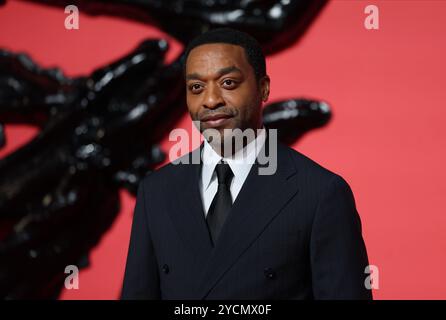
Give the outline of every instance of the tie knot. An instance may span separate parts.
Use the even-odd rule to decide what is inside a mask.
[[[228,163],[220,162],[216,165],[216,171],[218,180],[218,184],[223,184],[229,187],[231,180],[233,176],[233,173]]]

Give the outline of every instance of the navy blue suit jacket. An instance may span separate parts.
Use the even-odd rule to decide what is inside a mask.
[[[258,163],[254,164],[232,207],[215,247],[211,243],[199,192],[200,164],[169,164],[145,177],[139,186],[121,298],[126,299],[369,299],[373,296],[364,284],[367,275],[364,271],[369,262],[361,232],[361,224],[350,187],[343,178],[333,173],[286,145],[279,143],[277,149],[278,160],[276,173],[272,175],[258,175]],[[184,157],[191,157],[193,153],[201,151],[203,145]]]

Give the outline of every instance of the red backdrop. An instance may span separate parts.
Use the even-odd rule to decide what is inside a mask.
[[[446,299],[446,220],[444,200],[446,174],[444,168],[446,162],[445,139],[446,98],[445,81],[446,62],[445,21],[446,1],[333,1],[329,3],[301,41],[288,49],[267,59],[267,70],[272,80],[270,101],[294,97],[311,97],[327,100],[333,108],[334,117],[327,127],[309,133],[293,147],[346,178],[355,193],[371,264],[377,265],[380,271],[379,288],[373,292],[376,299]],[[68,76],[82,75],[125,54],[145,38],[166,36],[172,45],[168,60],[174,58],[181,49],[170,37],[147,25],[111,17],[90,17],[80,12],[80,30],[65,30],[63,10],[25,2],[9,1],[0,10],[0,47],[28,53],[44,67],[60,66]],[[121,195],[122,211],[110,230],[91,253],[91,267],[80,272],[80,289],[63,291],[61,299],[117,299],[121,287],[131,227],[134,198],[124,191]],[[6,126],[8,146],[0,151],[1,157],[30,140],[36,131],[26,126]],[[380,11],[380,30],[364,29],[364,8],[371,3],[377,5]],[[190,121],[186,113],[177,126],[191,130]],[[170,144],[166,139],[162,145],[167,148]]]

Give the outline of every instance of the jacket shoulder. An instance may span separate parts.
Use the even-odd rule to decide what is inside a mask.
[[[317,184],[323,186],[325,186],[334,181],[337,181],[343,184],[347,184],[343,177],[327,168],[305,155],[291,147],[285,146],[286,149],[293,163],[297,169],[300,177],[305,180],[310,184]]]
[[[145,189],[149,188],[152,184],[158,188],[165,186],[168,186],[168,184],[173,182],[177,183],[181,183],[182,174],[187,170],[190,169],[189,164],[191,161],[191,156],[193,152],[189,152],[175,160],[164,165],[149,173],[142,179],[141,183],[144,184]]]

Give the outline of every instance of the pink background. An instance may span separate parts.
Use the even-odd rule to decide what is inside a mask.
[[[301,41],[281,53],[267,58],[267,70],[272,80],[270,101],[294,97],[311,97],[329,101],[335,115],[328,127],[310,132],[293,147],[345,178],[353,189],[363,224],[363,233],[368,249],[370,263],[378,266],[380,271],[380,289],[373,292],[376,299],[446,299],[446,215],[444,202],[446,175],[444,168],[446,161],[445,141],[446,93],[445,87],[446,55],[446,1],[346,1],[334,0],[329,3]],[[167,60],[174,58],[181,49],[177,43],[153,27],[112,17],[90,17],[80,12],[80,30],[65,30],[64,25],[65,14],[62,9],[18,1],[9,1],[0,10],[0,47],[15,51],[24,51],[44,67],[59,66],[68,76],[82,75],[127,53],[145,38],[164,36],[173,44]],[[131,227],[134,198],[124,191],[121,195],[123,209],[116,221],[90,255],[91,267],[80,272],[80,290],[63,291],[61,299],[117,299],[121,287]],[[6,132],[9,143],[0,153],[2,157],[30,139],[37,130],[24,126],[7,126]],[[370,4],[378,5],[380,12],[380,30],[366,30],[363,25],[365,17],[364,8]],[[186,112],[177,127],[192,128]],[[162,145],[167,148],[171,143],[164,141]]]

